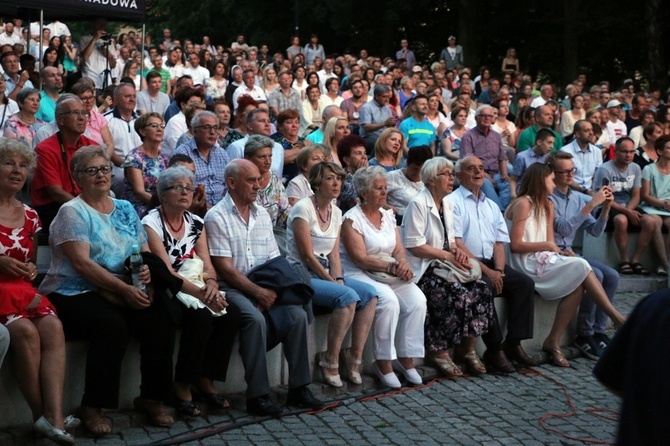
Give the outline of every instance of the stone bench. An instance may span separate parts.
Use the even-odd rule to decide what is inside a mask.
[[[27,423],[31,420],[31,415],[27,404],[23,398],[12,373],[13,363],[10,352],[0,372],[0,414],[0,429]],[[83,342],[67,342],[67,353],[66,376],[64,390],[64,409],[66,414],[72,412],[79,404],[83,393],[86,350],[88,345]],[[123,363],[119,407],[123,409],[132,408],[132,401],[139,393],[140,374],[139,369],[139,344],[133,340],[128,349]],[[535,332],[533,339],[523,342],[527,351],[537,357],[542,343],[551,327],[558,302],[547,302],[536,296],[535,305]],[[321,380],[320,373],[315,364],[315,353],[326,350],[326,338],[329,315],[318,315],[308,331],[309,356],[315,382]],[[237,340],[229,369],[226,382],[218,384],[222,393],[231,394],[243,392],[246,387],[241,359],[237,351]],[[285,360],[280,345],[268,353],[268,373],[271,386],[286,385],[288,381],[288,365]],[[370,336],[364,351],[364,371],[370,373],[373,360],[373,342]],[[496,307],[502,323],[507,319],[502,299],[496,299]],[[572,339],[574,328],[574,321],[566,333],[566,339]],[[483,343],[479,341],[478,350],[481,355],[484,350]],[[345,339],[344,346],[348,345],[349,340]]]

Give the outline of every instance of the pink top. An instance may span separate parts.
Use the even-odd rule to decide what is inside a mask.
[[[94,109],[93,108],[90,112],[89,122],[88,120],[87,128],[90,134],[90,138],[101,144],[104,144],[101,134],[101,129],[108,125],[107,121],[101,113]]]

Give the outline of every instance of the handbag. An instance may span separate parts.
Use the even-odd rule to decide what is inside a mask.
[[[400,284],[405,283],[399,277],[393,274],[387,272],[366,270],[364,272],[371,278],[376,281],[386,284],[391,285]],[[382,253],[378,254],[371,254],[371,256],[384,261],[392,263],[396,263],[396,260],[392,256]]]
[[[452,263],[448,261],[438,260],[434,260],[430,263],[433,268],[433,274],[449,282],[456,283],[468,283],[480,279],[482,275],[481,267],[478,261],[474,259],[469,259],[472,266],[472,269],[462,269],[456,266]]]

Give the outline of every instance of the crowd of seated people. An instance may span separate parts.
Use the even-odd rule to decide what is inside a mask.
[[[32,412],[35,431],[65,445],[75,441],[68,431],[80,423],[92,435],[107,435],[113,428],[104,410],[118,407],[121,363],[131,335],[140,339],[142,386],[134,404],[156,426],[170,427],[174,421],[166,406],[173,403],[179,416],[201,416],[201,400],[212,409],[228,409],[232,402],[218,392],[215,381],[225,381],[234,338],[239,337],[246,382],[247,411],[256,415],[278,415],[282,410],[270,396],[265,352],[281,342],[290,367],[287,404],[318,410],[324,404],[312,395],[306,329],[313,319],[312,306],[330,313],[326,337],[316,362],[324,382],[333,387],[361,383],[363,369],[370,366],[383,385],[392,388],[423,383],[414,362],[425,357],[445,376],[491,373],[507,374],[536,364],[521,344],[533,336],[533,294],[559,302],[551,331],[542,346],[556,366],[570,366],[558,343],[579,306],[577,347],[589,358],[598,359],[610,341],[604,332],[609,317],[617,327],[626,320],[611,304],[620,274],[650,274],[640,260],[650,244],[661,261],[656,273],[668,275],[670,243],[663,240],[663,228],[670,229],[670,111],[663,98],[635,91],[635,83],[625,82],[617,92],[605,81],[588,88],[584,74],[566,87],[562,98],[550,84],[538,85],[522,72],[512,50],[500,76],[485,66],[476,73],[462,64],[462,48],[450,40],[437,64],[419,65],[405,41],[397,59],[326,54],[315,35],[304,49],[294,37],[286,55],[263,52],[239,39],[229,48],[173,38],[168,31],[141,54],[142,36],[123,34],[103,53],[98,43],[108,26],[98,19],[77,48],[71,37],[59,43],[63,83],[52,80],[50,70],[40,72],[44,89],[65,85],[57,99],[40,94],[18,62],[17,45],[0,44],[0,278],[0,364],[9,348],[20,388]],[[88,340],[85,387],[77,417],[64,417],[65,340]],[[573,235],[581,227],[594,236],[613,229],[620,258],[618,271],[572,252]],[[43,282],[36,283],[35,257],[39,230],[48,235],[51,263]],[[505,298],[508,331],[505,339],[494,304],[495,297]],[[127,260],[138,249],[144,264],[133,279]],[[363,364],[363,348],[370,334],[374,342],[374,364]],[[641,232],[632,257],[628,255],[627,232],[637,226]],[[474,349],[479,336],[487,347],[481,358]],[[71,76],[81,60],[81,80]],[[109,78],[103,71],[106,59],[112,69]]]

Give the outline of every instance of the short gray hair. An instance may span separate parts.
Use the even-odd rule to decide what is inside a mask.
[[[193,185],[195,182],[195,176],[190,170],[183,166],[175,165],[163,171],[159,176],[157,182],[157,193],[159,196],[164,192],[175,182],[178,180],[185,178],[188,179]]]
[[[240,165],[241,163],[239,158],[234,159],[226,165],[224,172],[224,181],[226,184],[228,179],[237,177],[240,171]]]
[[[327,121],[333,117],[333,112],[341,112],[340,116],[344,116],[340,107],[336,105],[328,105],[323,109],[322,114],[322,120]]]
[[[204,117],[208,117],[212,118],[216,120],[218,126],[219,120],[218,116],[214,113],[210,111],[206,110],[204,110],[194,115],[194,116],[191,121],[191,128],[193,129],[201,124],[201,122]]]
[[[437,179],[437,174],[439,170],[445,167],[454,168],[453,163],[449,160],[443,157],[436,157],[425,161],[420,172],[420,178],[423,183],[427,186],[429,181],[433,181]]]
[[[468,155],[463,158],[459,159],[456,163],[454,167],[454,172],[456,173],[460,173],[462,164],[466,163],[475,158],[479,158],[474,155]]]
[[[77,95],[70,93],[63,93],[59,98],[56,104],[55,113],[57,115],[61,114],[66,103],[70,101],[77,101],[83,104],[81,100]]]
[[[353,177],[353,184],[356,191],[363,202],[363,195],[369,192],[375,180],[382,178],[386,179],[386,172],[384,168],[380,166],[367,166],[356,171]]]
[[[250,135],[244,146],[244,158],[248,158],[252,157],[255,153],[261,149],[266,148],[273,149],[275,143],[270,137],[262,135]]]
[[[390,92],[392,90],[391,89],[388,85],[384,84],[376,84],[373,90],[373,95],[376,96],[386,93]]]
[[[475,113],[475,117],[480,116],[483,111],[486,110],[492,110],[495,108],[492,106],[487,104],[483,104],[477,108]]]
[[[29,96],[33,94],[37,94],[39,98],[40,94],[40,91],[34,88],[23,88],[17,95],[17,103],[22,104],[28,97]]]
[[[30,147],[16,139],[0,137],[0,161],[3,161],[11,157],[18,156],[28,163],[30,169],[34,168],[36,161],[36,154]]]
[[[90,146],[85,146],[78,149],[73,156],[70,162],[70,168],[74,179],[78,180],[80,172],[87,163],[91,160],[98,157],[104,158],[111,166],[111,160],[107,151],[100,146],[96,145],[88,145]]]

